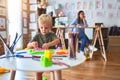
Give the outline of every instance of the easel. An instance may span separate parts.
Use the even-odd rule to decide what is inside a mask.
[[[95,31],[94,35],[95,33],[94,37],[95,35],[93,42],[93,46],[94,48],[97,40],[98,39],[100,47],[102,57],[103,57],[106,62],[107,60],[104,44],[101,30],[101,26],[100,25],[96,25],[95,27]],[[91,55],[92,54],[93,57],[93,52],[94,50],[93,48]]]
[[[63,32],[60,28],[57,28],[56,33],[56,35],[60,38],[63,50],[64,49],[66,49],[65,43],[64,39]]]

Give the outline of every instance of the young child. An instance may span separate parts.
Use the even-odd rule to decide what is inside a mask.
[[[32,40],[28,43],[27,48],[31,49],[32,48],[38,48],[39,47],[40,48],[47,49],[51,48],[49,49],[55,49],[55,46],[59,44],[60,42],[61,41],[57,38],[56,34],[51,31],[52,25],[52,20],[51,16],[50,16],[46,14],[43,14],[39,17],[38,21],[39,29],[40,29],[40,33],[39,33],[36,35],[35,36]]]
[[[38,22],[40,33],[36,34],[34,38],[27,44],[27,48],[32,49],[32,48],[36,48],[51,49],[55,49],[55,46],[59,44],[60,42],[61,41],[57,38],[56,34],[51,31],[52,27],[52,20],[51,16],[46,14],[43,14],[39,17]],[[36,73],[36,79],[39,80],[37,79],[42,80],[42,73],[38,72],[40,73]],[[57,76],[57,71],[53,71],[55,72],[51,72],[51,75],[56,74]]]
[[[82,10],[78,12],[77,19],[74,20],[71,24],[71,26],[75,26],[77,27],[73,29],[72,32],[78,32],[79,34],[78,35],[78,39],[82,42],[80,48],[80,53],[84,55],[84,49],[87,44],[88,46],[92,51],[93,47],[93,46],[90,45],[90,41],[86,35],[84,31],[84,28],[88,27],[88,26],[87,22],[85,18],[84,11],[83,12]],[[94,48],[94,52],[95,51],[98,49]]]

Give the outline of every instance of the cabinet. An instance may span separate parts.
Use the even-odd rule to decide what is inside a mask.
[[[7,0],[0,0],[0,32],[1,36],[5,39],[6,42],[7,36]],[[4,46],[1,40],[0,41],[0,55],[4,54]]]

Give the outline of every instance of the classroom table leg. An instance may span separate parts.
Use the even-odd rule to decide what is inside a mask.
[[[15,80],[16,71],[13,71],[12,69],[11,74],[10,80]]]
[[[51,71],[50,74],[50,80],[55,80],[54,71]]]
[[[58,71],[54,71],[55,80],[62,80],[61,70],[56,70]]]
[[[42,72],[37,72],[35,76],[35,80],[42,80]]]

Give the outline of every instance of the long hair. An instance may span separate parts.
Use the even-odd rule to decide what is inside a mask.
[[[81,10],[78,12],[77,19],[78,17],[78,24],[83,23],[83,20],[80,19],[80,14],[85,12]]]

